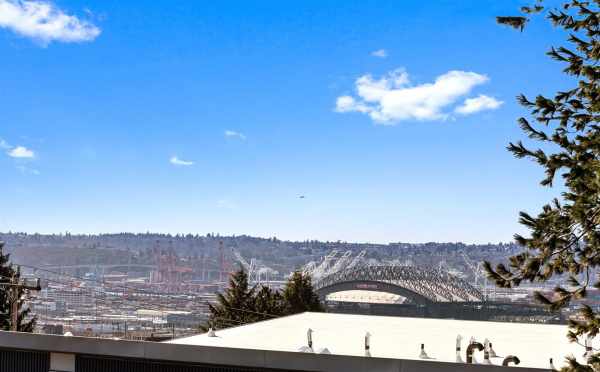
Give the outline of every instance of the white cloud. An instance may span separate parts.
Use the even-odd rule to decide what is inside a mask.
[[[192,161],[188,161],[180,159],[176,156],[172,156],[169,161],[170,161],[170,163],[176,166],[190,166],[194,165],[194,162]]]
[[[227,137],[235,137],[245,141],[246,138],[247,137],[243,134],[239,132],[231,130],[226,130],[223,134]]]
[[[337,98],[336,103],[336,111],[339,112],[346,112],[357,111],[364,112],[359,110],[358,111],[358,106],[354,98],[350,96],[341,96]]]
[[[384,49],[378,49],[380,50],[376,50],[372,52],[371,51],[371,56],[377,57],[380,58],[386,58],[388,55],[387,51]]]
[[[45,44],[55,41],[66,42],[80,42],[93,40],[100,34],[101,30],[93,24],[85,20],[81,20],[75,16],[65,14],[62,10],[56,7],[49,2],[43,1],[11,0],[0,0],[0,27],[9,29],[17,34],[37,40]]]
[[[8,151],[7,153],[10,157],[17,158],[28,158],[30,159],[35,157],[35,153],[31,150],[23,146],[17,146]]]
[[[0,149],[2,149],[6,150],[11,149],[11,147],[4,139],[0,138]]]
[[[460,114],[466,115],[474,113],[485,110],[493,110],[498,108],[504,103],[492,97],[490,97],[482,94],[477,97],[473,98],[469,98],[465,100],[463,104],[455,109],[455,113],[456,112]]]
[[[434,82],[415,85],[411,84],[408,73],[403,69],[397,69],[378,79],[368,74],[360,77],[355,81],[356,97],[348,96],[341,96],[337,98],[335,111],[343,113],[348,112],[357,112],[367,114],[377,123],[386,124],[392,124],[404,120],[443,120],[449,118],[449,113],[445,109],[449,106],[454,105],[460,98],[470,93],[474,87],[485,83],[490,79],[486,76],[474,72],[456,71],[450,71],[437,77]]]

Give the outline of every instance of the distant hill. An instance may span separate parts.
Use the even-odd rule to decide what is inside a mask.
[[[484,260],[499,261],[517,252],[520,248],[514,244],[501,243],[468,245],[463,243],[443,243],[431,242],[418,244],[406,243],[399,243],[380,244],[314,241],[283,241],[276,238],[260,238],[248,236],[221,236],[213,234],[201,235],[135,234],[129,233],[90,235],[57,234],[51,235],[16,233],[0,233],[0,240],[5,241],[14,262],[36,266],[138,264],[155,264],[157,260],[157,252],[170,252],[176,255],[183,265],[195,267],[207,263],[215,267],[220,261],[220,253],[219,247],[222,241],[224,255],[231,266],[235,264],[231,253],[233,248],[248,260],[255,258],[256,262],[282,272],[288,272],[299,268],[311,261],[320,261],[322,257],[334,250],[341,252],[350,251],[355,255],[365,249],[367,259],[383,262],[393,261],[402,263],[426,266],[440,266],[446,269],[465,273],[468,277],[472,276],[472,270],[466,261],[469,260],[476,264]]]

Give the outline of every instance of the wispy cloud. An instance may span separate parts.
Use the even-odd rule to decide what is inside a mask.
[[[7,150],[11,148],[11,147],[4,139],[0,138],[0,149]]]
[[[172,165],[179,166],[190,166],[194,165],[194,162],[192,161],[188,161],[180,159],[176,156],[172,156],[169,160],[169,161]]]
[[[465,100],[463,104],[455,109],[456,112],[460,114],[466,115],[486,110],[493,110],[499,108],[503,103],[503,102],[492,97],[487,96],[482,94],[477,97],[473,98],[469,98]]]
[[[30,159],[35,157],[35,153],[31,150],[23,146],[18,146],[11,149],[7,152],[7,155],[14,158],[25,158]]]
[[[36,175],[34,176],[40,175],[40,172],[36,169],[31,168],[21,165],[20,165],[16,167],[21,173],[29,175]]]
[[[335,111],[342,113],[351,112],[357,112],[369,115],[375,123],[391,125],[404,120],[446,120],[452,111],[448,111],[447,108],[456,104],[459,99],[467,95],[477,86],[490,81],[487,76],[473,72],[457,71],[450,71],[437,77],[433,83],[411,84],[408,73],[403,69],[397,69],[378,79],[369,74],[359,77],[355,82],[356,96],[345,95],[337,98]],[[482,106],[480,98],[476,103],[470,103],[469,109],[465,109],[461,114],[468,114],[477,112],[476,110],[470,111],[475,106]],[[488,108],[492,106],[487,102]]]
[[[65,42],[81,42],[94,40],[101,32],[100,28],[89,22],[78,18],[75,16],[66,14],[50,2],[44,1],[10,0],[0,0],[0,27],[8,29],[22,36],[36,40],[46,45],[54,41]]]
[[[239,132],[231,130],[225,130],[224,134],[226,137],[233,138],[238,138],[242,140],[245,140],[246,138],[247,137],[243,134]]]
[[[377,57],[380,58],[386,58],[388,55],[387,51],[384,49],[378,49],[380,50],[376,50],[372,52],[371,51],[371,56]]]

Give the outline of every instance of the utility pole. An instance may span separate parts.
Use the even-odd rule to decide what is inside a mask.
[[[223,274],[225,270],[225,262],[223,246],[223,241],[220,241],[219,244],[220,263],[219,282],[223,282]]]
[[[18,331],[18,306],[21,296],[19,295],[21,290],[33,290],[37,291],[41,290],[40,282],[39,278],[34,279],[34,283],[28,283],[24,280],[19,281],[16,275],[13,274],[9,282],[0,283],[0,286],[9,287],[9,300],[11,308],[10,313],[11,317],[10,326],[10,331]]]

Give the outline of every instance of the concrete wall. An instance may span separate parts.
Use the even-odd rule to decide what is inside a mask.
[[[126,358],[148,359],[187,363],[194,363],[235,366],[304,371],[351,372],[444,372],[459,371],[482,372],[502,372],[514,367],[506,367],[449,363],[429,361],[404,360],[336,355],[319,355],[304,353],[198,346],[137,341],[123,341],[77,337],[71,337],[5,332],[0,331],[0,348],[42,351],[51,352],[51,368],[57,367],[59,371],[74,372],[74,355],[79,354]],[[518,368],[519,372],[544,371],[540,369]]]

